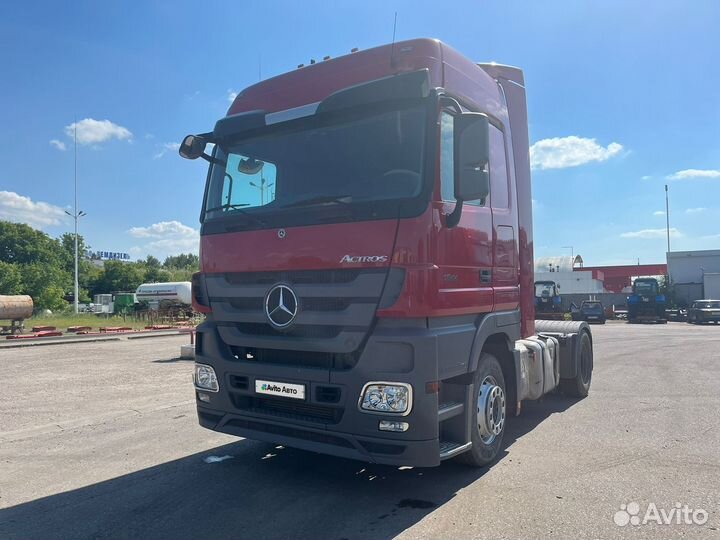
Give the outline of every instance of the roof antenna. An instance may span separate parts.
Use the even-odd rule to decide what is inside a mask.
[[[392,35],[391,53],[390,62],[391,68],[395,68],[394,57],[394,45],[396,36],[397,16],[397,10],[394,15],[393,36]]]

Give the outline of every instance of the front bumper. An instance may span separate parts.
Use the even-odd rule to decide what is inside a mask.
[[[440,432],[438,418],[438,392],[426,392],[426,384],[448,376],[447,369],[439,374],[438,350],[447,350],[456,358],[468,358],[475,332],[474,326],[465,324],[454,327],[429,328],[420,320],[405,322],[399,327],[378,322],[353,366],[347,369],[327,369],[298,364],[292,365],[257,361],[236,357],[233,349],[224,343],[213,320],[203,323],[198,329],[196,361],[214,367],[220,386],[218,393],[207,393],[207,402],[197,401],[199,422],[203,427],[228,434],[374,463],[426,467],[440,464]],[[412,410],[406,415],[360,412],[358,402],[363,386],[370,381],[408,382],[413,388]],[[305,400],[295,400],[256,393],[255,379],[305,385]],[[407,432],[387,432],[378,430],[380,420],[397,420],[409,423]],[[449,368],[459,374],[468,371],[466,363],[460,360]],[[452,354],[464,350],[465,354]]]

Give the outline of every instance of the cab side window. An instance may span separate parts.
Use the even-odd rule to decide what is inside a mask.
[[[440,121],[440,164],[441,196],[442,200],[450,202],[455,201],[454,192],[454,141],[453,137],[454,123],[454,116],[448,112],[442,111]]]
[[[505,209],[509,207],[509,190],[505,148],[503,131],[490,124],[490,159],[489,163],[490,179],[490,189],[492,200],[492,207],[498,209]]]

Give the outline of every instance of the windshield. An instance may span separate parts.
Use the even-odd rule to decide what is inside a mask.
[[[550,297],[554,295],[554,283],[543,283],[539,282],[535,284],[535,297]]]
[[[425,108],[419,107],[383,112],[330,124],[320,124],[316,118],[305,123],[305,129],[286,130],[243,140],[216,149],[208,186],[205,210],[205,221],[231,214],[264,215],[276,210],[306,206],[343,206],[355,203],[416,197],[421,191],[425,120]]]
[[[653,281],[639,281],[639,280],[635,282],[635,292],[640,295],[652,295],[656,293],[657,289],[657,283]]]
[[[598,302],[585,302],[582,304],[582,308],[586,310],[602,310],[602,304]]]
[[[697,307],[701,309],[720,309],[720,301],[713,301],[711,302],[699,302],[697,303]]]

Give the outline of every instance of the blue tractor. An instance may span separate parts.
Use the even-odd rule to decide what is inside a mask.
[[[657,279],[653,278],[638,278],[633,282],[632,294],[627,297],[628,319],[628,323],[651,322],[667,323],[667,317],[666,308],[667,304],[666,297],[660,293],[660,288]]]
[[[535,281],[535,308],[536,318],[541,319],[547,319],[554,320],[563,318],[562,301],[559,291],[559,286],[553,281]]]

